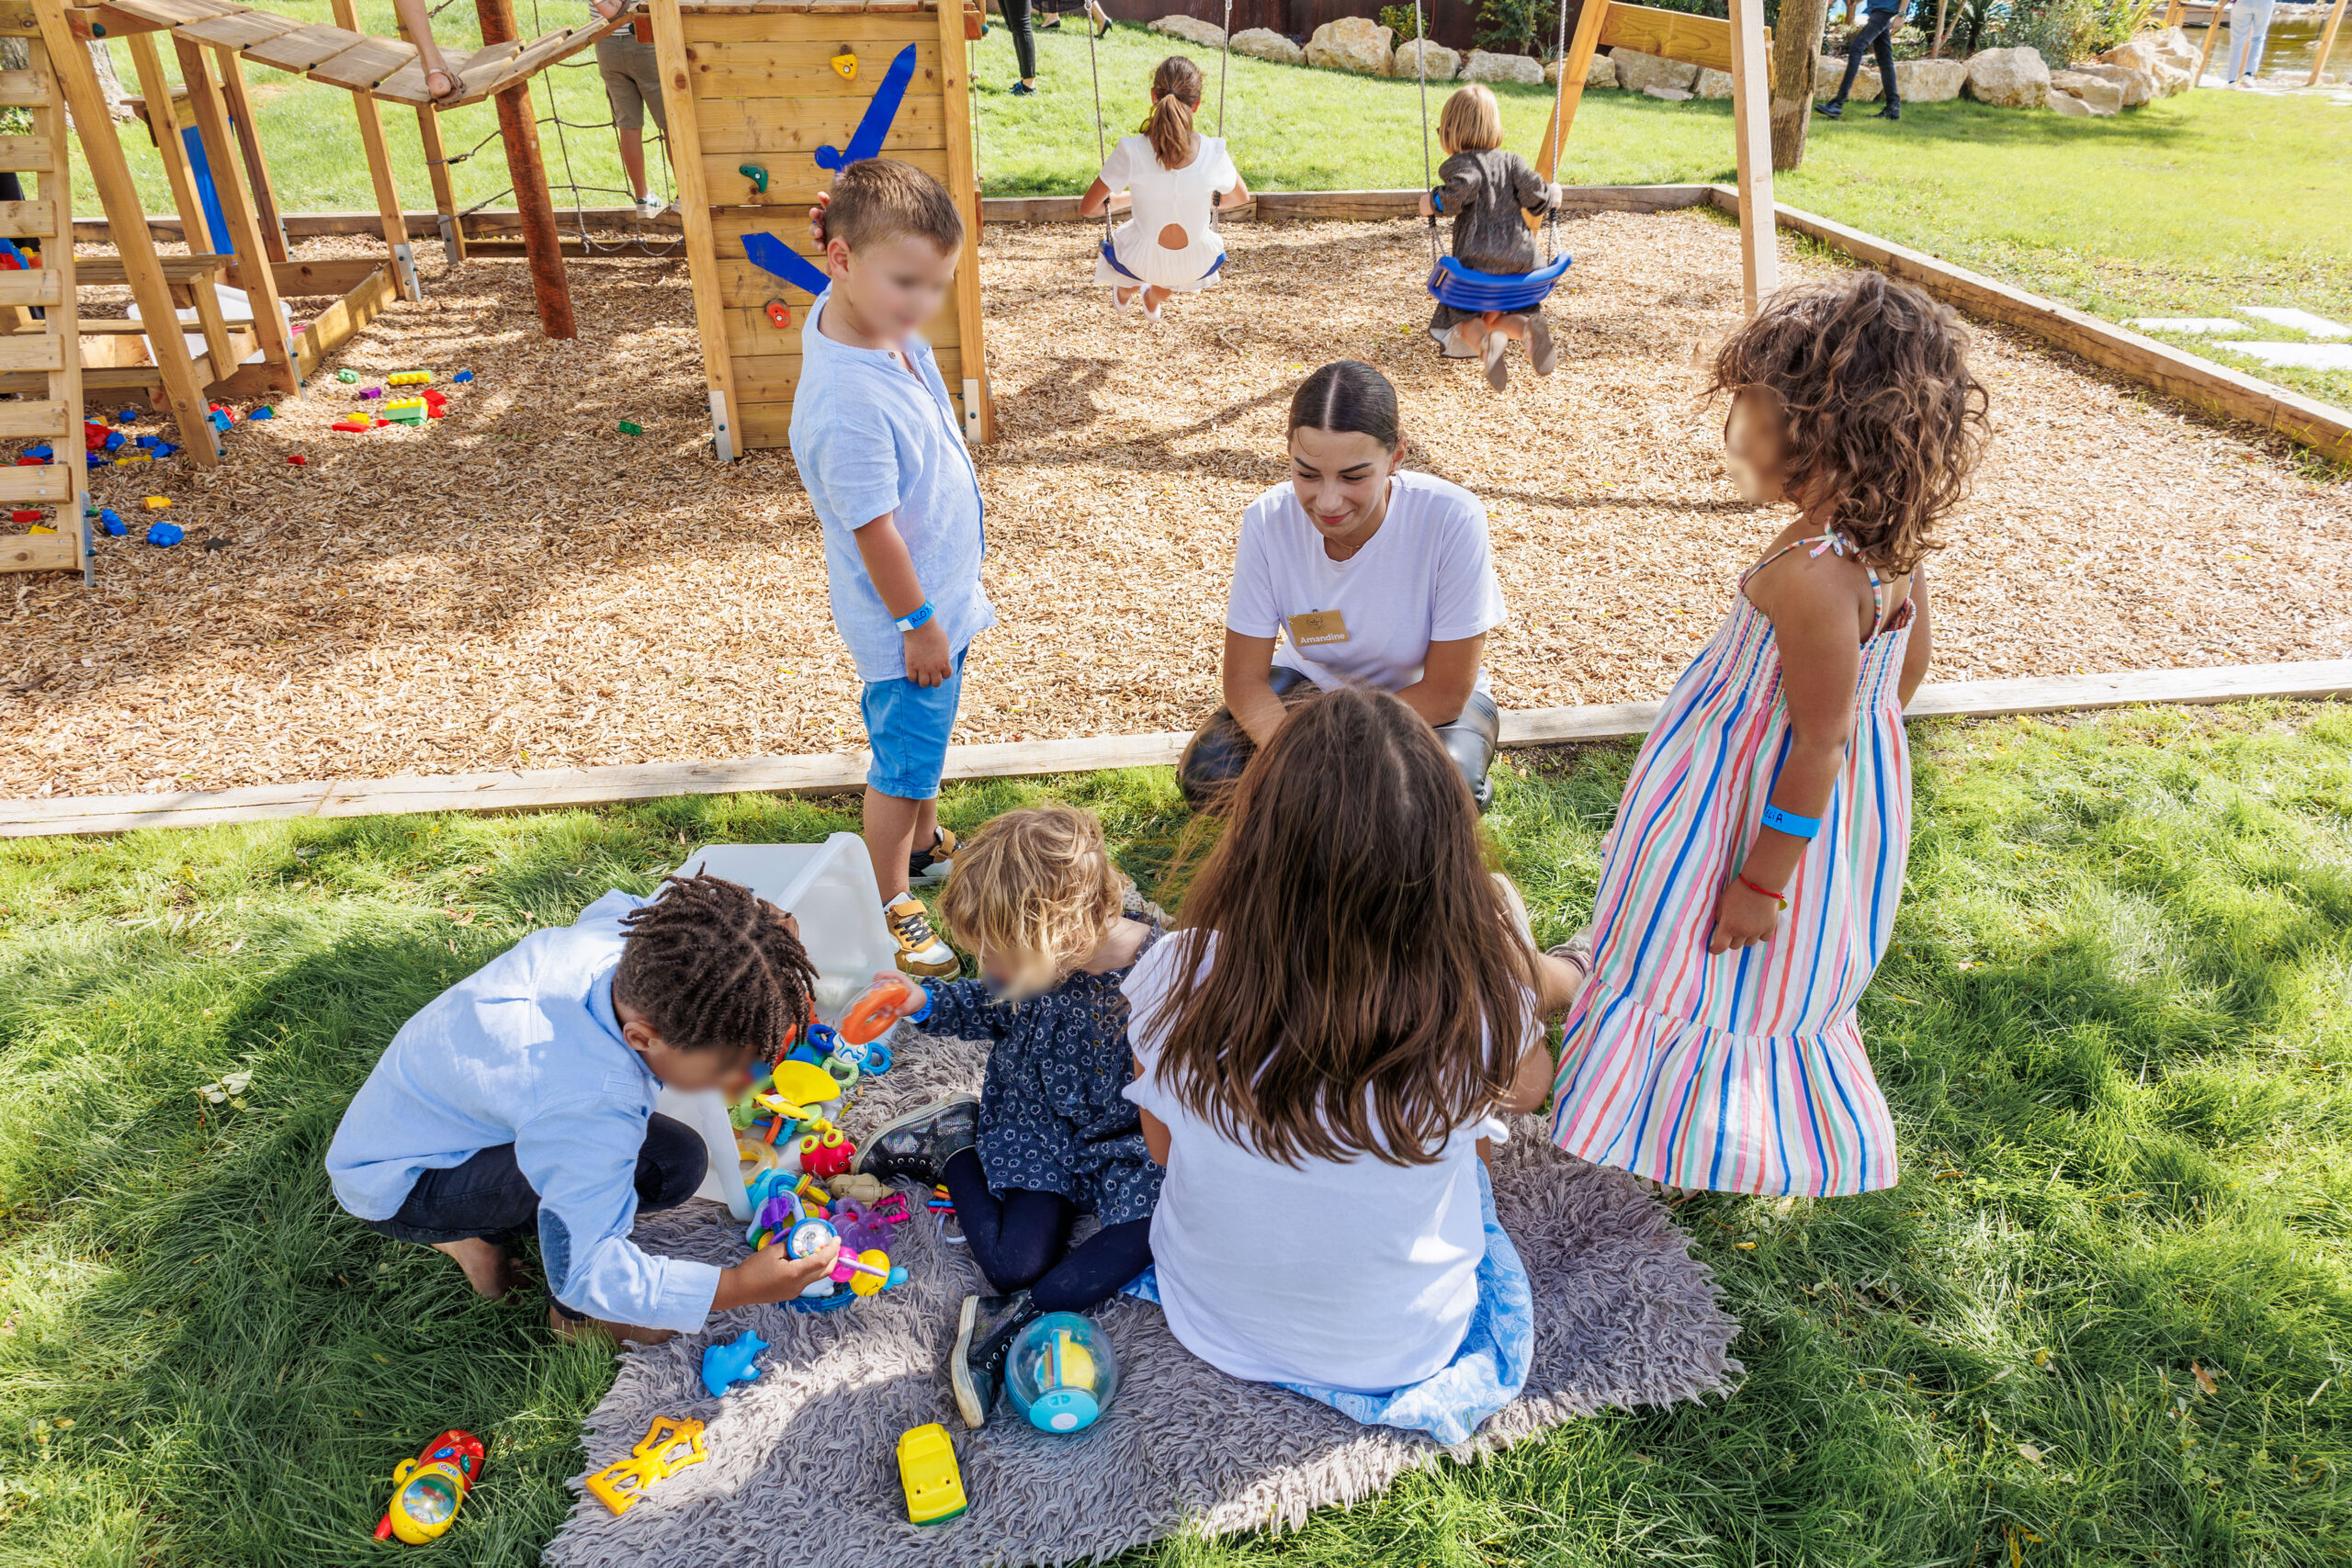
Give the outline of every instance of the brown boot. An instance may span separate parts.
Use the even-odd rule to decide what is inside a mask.
[[[571,1343],[590,1333],[599,1333],[617,1343],[632,1343],[640,1347],[657,1346],[676,1337],[676,1331],[648,1328],[639,1325],[621,1324],[591,1317],[579,1319],[568,1318],[551,1303],[548,1310],[549,1327],[560,1341]]]

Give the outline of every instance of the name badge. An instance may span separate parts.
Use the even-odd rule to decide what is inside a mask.
[[[1288,617],[1287,624],[1290,637],[1294,647],[1302,648],[1345,642],[1351,639],[1341,611],[1333,610],[1298,614]]]

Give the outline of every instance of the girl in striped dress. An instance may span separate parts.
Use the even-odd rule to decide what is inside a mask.
[[[1555,1089],[1554,1137],[1567,1152],[1678,1188],[1822,1196],[1873,1190],[1896,1181],[1893,1128],[1859,1032],[1854,1010],[1887,945],[1903,885],[1911,819],[1904,707],[1925,675],[1931,652],[1924,557],[1938,546],[1933,525],[1960,501],[1984,440],[1986,395],[1966,365],[1967,340],[1951,311],[1908,287],[1860,269],[1830,284],[1782,293],[1719,350],[1712,389],[1730,396],[1725,438],[1730,473],[1750,502],[1792,503],[1798,513],[1742,578],[1729,615],[1670,693],[1630,776],[1607,852],[1591,938],[1592,977],[1567,1019]]]

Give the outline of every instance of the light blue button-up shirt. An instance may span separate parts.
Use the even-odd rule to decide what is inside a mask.
[[[909,365],[898,365],[887,353],[854,347],[823,335],[819,324],[831,300],[830,289],[806,313],[802,340],[802,374],[796,390],[788,436],[799,475],[821,525],[833,618],[863,682],[905,679],[904,639],[866,571],[855,534],[883,515],[891,514],[954,656],[996,619],[980,581],[986,544],[977,473],[929,344],[912,336],[901,346]]]
[[[622,1037],[612,998],[613,978],[627,935],[620,919],[646,901],[616,889],[596,901],[571,927],[535,933],[436,998],[401,1028],[348,1108],[327,1153],[326,1167],[337,1201],[363,1220],[395,1216],[423,1171],[456,1168],[481,1149],[512,1143],[518,1168],[540,1198],[538,1229],[551,1290],[565,1306],[611,1321],[692,1332],[704,1326],[721,1271],[716,1265],[649,1256],[629,1240],[638,1207],[634,1171],[661,1083]]]

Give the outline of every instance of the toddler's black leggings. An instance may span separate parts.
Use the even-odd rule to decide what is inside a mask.
[[[1151,1263],[1148,1217],[1104,1227],[1073,1248],[1068,1239],[1077,1213],[1069,1200],[1056,1194],[1014,1188],[1001,1200],[989,1190],[977,1150],[966,1149],[949,1159],[944,1177],[975,1259],[995,1290],[1005,1294],[1026,1287],[1039,1310],[1082,1312],[1111,1297]]]

